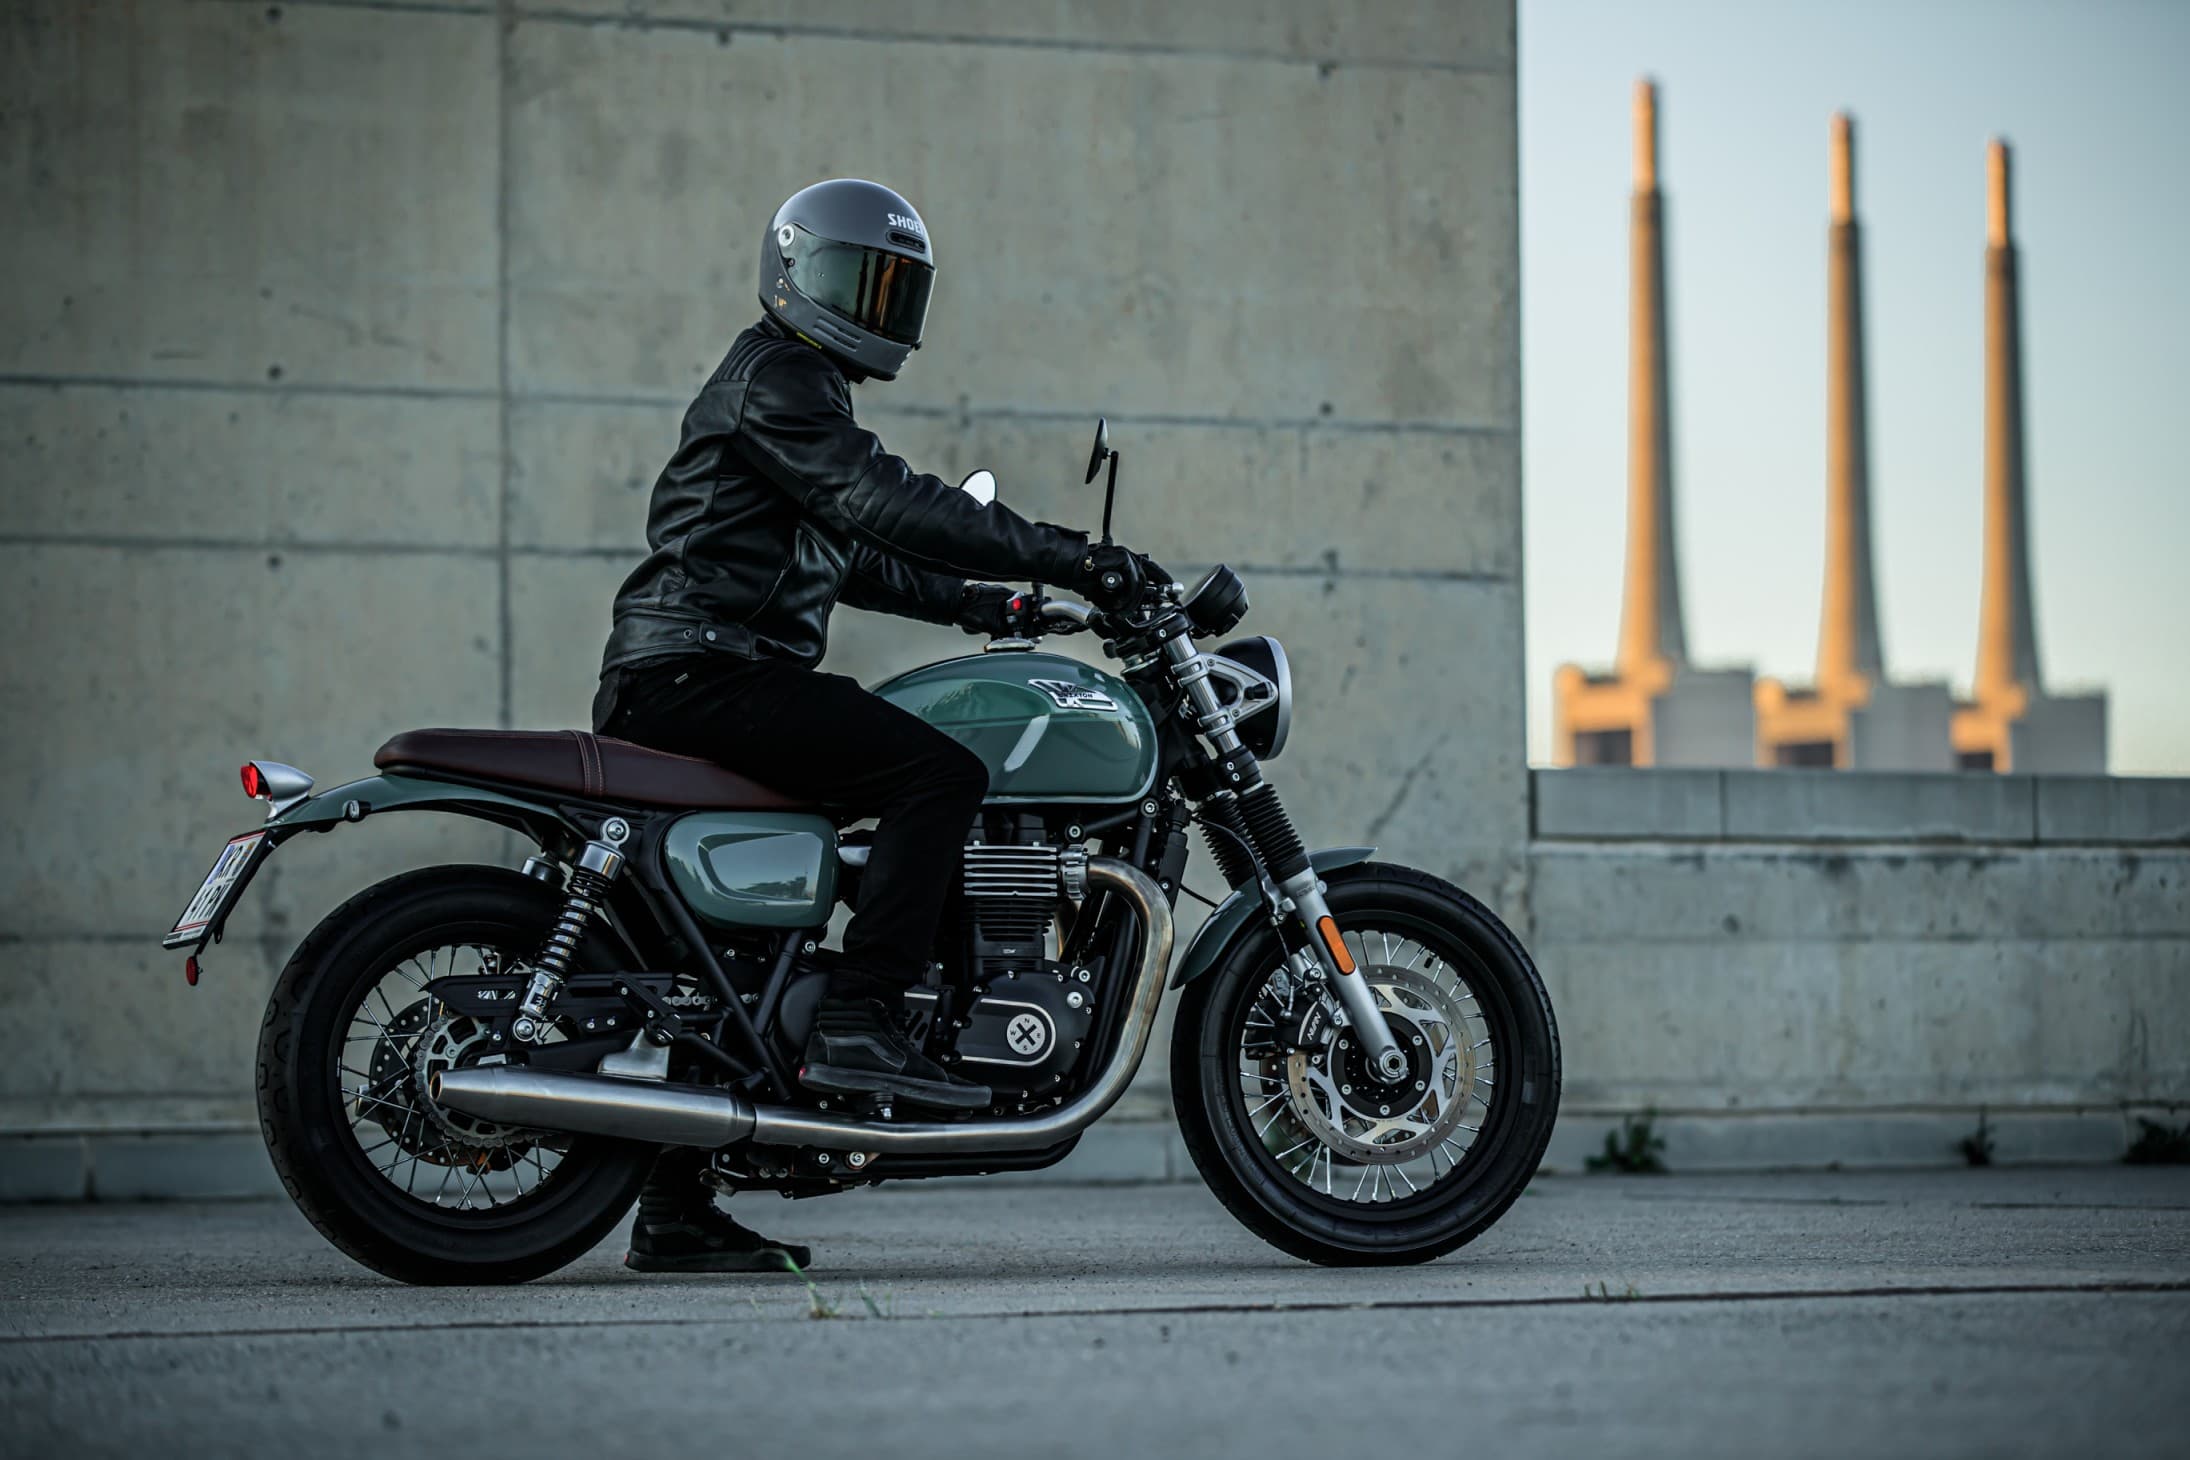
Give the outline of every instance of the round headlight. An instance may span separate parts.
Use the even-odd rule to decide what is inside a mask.
[[[1287,654],[1278,640],[1264,634],[1232,641],[1212,652],[1246,669],[1275,686],[1271,703],[1240,718],[1234,726],[1243,743],[1261,760],[1274,759],[1286,745],[1292,715],[1293,689]],[[1230,704],[1235,692],[1228,686],[1221,692]]]

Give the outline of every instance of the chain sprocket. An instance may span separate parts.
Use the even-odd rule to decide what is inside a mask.
[[[436,1074],[462,1066],[468,1055],[476,1055],[492,1047],[492,1031],[486,1023],[467,1015],[448,1015],[433,1023],[418,1039],[412,1059],[413,1099],[458,1150],[454,1153],[463,1164],[503,1170],[521,1150],[516,1144],[521,1131],[453,1110],[427,1096]]]

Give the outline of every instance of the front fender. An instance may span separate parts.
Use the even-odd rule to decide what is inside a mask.
[[[1257,886],[1235,891],[1212,912],[1191,941],[1170,982],[1174,991],[1207,972],[1215,965],[1220,954],[1247,925],[1262,905],[1261,889]],[[1376,853],[1375,846],[1327,848],[1310,852],[1311,867],[1319,874],[1365,862]]]

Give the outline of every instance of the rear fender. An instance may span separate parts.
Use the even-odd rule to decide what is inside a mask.
[[[162,940],[166,948],[188,947],[194,955],[221,938],[227,919],[261,869],[279,846],[302,831],[322,832],[384,812],[402,810],[429,810],[471,816],[519,831],[543,847],[563,833],[577,834],[565,817],[551,806],[486,788],[395,774],[381,774],[357,780],[308,797],[268,818],[265,839],[200,934]]]
[[[1208,916],[1183,955],[1170,984],[1174,991],[1208,972],[1218,961],[1220,956],[1266,907],[1259,885],[1235,891]],[[1377,851],[1374,846],[1326,848],[1310,852],[1311,865],[1318,875],[1367,861]]]
[[[576,831],[554,806],[482,787],[384,772],[316,794],[268,821],[277,842],[301,830],[328,830],[338,823],[363,821],[367,816],[395,810],[431,810],[471,816],[522,831],[540,845],[560,831]]]

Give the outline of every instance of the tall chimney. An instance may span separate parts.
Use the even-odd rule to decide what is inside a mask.
[[[1820,687],[1878,678],[1884,673],[1873,573],[1869,501],[1867,406],[1859,224],[1855,217],[1852,121],[1844,111],[1831,117],[1829,139],[1827,513],[1827,552],[1816,678]]]
[[[2011,227],[2008,147],[1996,138],[1989,143],[1987,164],[1985,487],[1984,570],[1975,690],[1980,702],[2017,687],[2036,693],[2041,687],[2028,560],[2023,402],[2016,256]]]
[[[1634,94],[1635,181],[1631,204],[1631,274],[1628,537],[1625,584],[1617,665],[1623,676],[1652,665],[1679,668],[1686,659],[1673,524],[1666,300],[1662,234],[1664,206],[1658,185],[1656,94],[1654,83],[1646,79],[1637,82]]]

